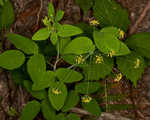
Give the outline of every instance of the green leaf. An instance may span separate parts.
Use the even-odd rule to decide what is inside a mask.
[[[45,99],[47,96],[47,92],[45,90],[35,91],[32,90],[32,82],[28,80],[24,80],[24,86],[29,93],[34,97],[40,100]]]
[[[64,11],[60,10],[58,10],[56,14],[55,21],[58,22],[62,19],[64,15]]]
[[[42,42],[38,42],[39,49],[39,53],[43,54],[46,58],[47,55],[49,58],[57,55],[56,47],[47,41],[40,41]]]
[[[46,65],[45,60],[43,55],[39,54],[36,55],[32,56],[31,56],[27,63],[27,70],[33,82],[35,81],[36,82],[40,77],[41,79],[41,74],[44,74],[42,73],[46,71]]]
[[[72,108],[77,105],[80,99],[77,93],[78,92],[72,91],[71,90],[68,94],[67,98],[64,105],[62,109],[63,112],[67,112],[68,111]]]
[[[93,26],[90,26],[90,25],[83,22],[78,23],[80,24],[75,24],[76,26],[83,30],[83,31],[82,35],[85,36],[92,38],[93,36]]]
[[[54,84],[55,78],[54,72],[50,71],[45,71],[47,72],[43,71],[40,75],[40,77],[35,81],[34,82],[33,87],[32,85],[32,90],[37,91],[42,90],[51,86]]]
[[[101,110],[98,103],[97,102],[93,97],[92,100],[88,103],[83,103],[82,101],[82,107],[90,113],[94,115],[99,117],[101,114]]]
[[[51,20],[54,21],[55,11],[53,4],[53,3],[50,2],[48,5],[48,15]]]
[[[8,0],[8,1],[4,3],[4,4],[0,9],[0,30],[3,29],[8,29],[10,26],[14,21],[14,12],[13,7],[10,1]]]
[[[59,45],[58,44],[57,47],[58,50],[58,46],[59,46],[59,50],[60,54],[63,54],[64,50],[64,48],[68,45],[71,40],[71,38],[69,37],[67,38],[60,38],[59,43]]]
[[[150,43],[149,45],[150,41],[150,34],[148,33],[137,33],[133,35],[128,38],[125,43],[132,49],[142,56],[146,57],[146,58],[150,59]]]
[[[56,32],[53,32],[51,35],[50,39],[53,45],[57,45],[56,44],[58,40],[58,36]]]
[[[127,45],[122,42],[120,42],[120,46],[119,51],[116,52],[115,55],[116,56],[128,55],[130,52],[131,54],[131,52],[127,46],[125,46]]]
[[[60,113],[56,116],[55,120],[66,120],[65,114],[64,113]]]
[[[46,28],[42,28],[40,29],[33,35],[32,40],[38,41],[43,40],[47,40],[49,38],[50,34],[51,31]]]
[[[79,81],[83,78],[82,74],[81,74],[78,72],[70,69],[64,68],[60,68],[56,70],[56,75],[58,79],[62,82],[67,83],[71,83]]]
[[[79,28],[75,26],[66,24],[62,25],[58,32],[58,35],[61,37],[69,37],[77,35],[82,33],[83,31]]]
[[[64,50],[64,54],[77,54],[78,55],[88,53],[92,53],[95,49],[95,47],[92,41],[92,40],[87,37],[78,37],[74,39],[66,46],[66,48]]]
[[[54,112],[56,112],[51,105],[47,99],[45,100],[43,100],[41,104],[41,108],[43,115],[46,120],[54,120],[56,115],[56,113]]]
[[[108,54],[112,51],[116,51],[115,52],[119,51],[120,46],[119,41],[115,35],[111,34],[109,34],[97,31],[94,31],[94,40],[97,47],[100,51],[106,54]]]
[[[143,58],[140,56],[134,53],[128,55],[123,57],[118,57],[117,60],[117,64],[119,69],[122,73],[123,75],[127,77],[127,78],[133,82],[134,86],[136,86],[137,80],[140,79],[144,71],[145,66],[145,62]]]
[[[91,8],[93,4],[93,0],[75,0],[75,2],[79,5],[82,10],[83,10],[84,14],[86,14],[90,8]]]
[[[146,65],[146,66],[150,66],[150,60],[149,59],[145,59]]]
[[[83,70],[84,76],[85,74],[85,79],[88,80],[100,80],[101,78],[103,79],[108,75],[111,73],[113,66],[113,59],[103,56],[101,56],[103,59],[104,60],[100,63],[96,63],[96,59],[94,57],[92,61],[93,62],[88,62],[90,63],[83,66],[81,66]]]
[[[54,22],[53,25],[53,26],[57,32],[58,31],[62,28],[63,25],[58,22]]]
[[[112,26],[120,28],[125,31],[127,31],[128,27],[129,27],[130,23],[128,16],[128,12],[118,4],[117,5],[116,1],[112,0],[95,0],[94,13],[95,19],[96,17],[97,21],[98,19],[101,27]]]
[[[94,40],[96,45],[100,51],[106,54],[108,54],[113,51],[114,52],[114,56],[125,55],[129,54],[130,52],[130,51],[127,46],[118,39],[115,32],[110,33],[108,29],[108,32],[105,31],[104,33],[103,30],[104,32],[103,28],[101,33],[101,31],[94,31]]]
[[[88,94],[95,93],[97,91],[99,91],[97,90],[101,87],[100,83],[96,82],[82,82],[78,84],[75,86],[76,93],[77,92],[81,94]]]
[[[120,36],[120,32],[118,28],[114,27],[106,27],[100,30],[102,31],[99,32],[106,34],[110,34],[116,36],[118,39]]]
[[[79,116],[73,113],[69,113],[71,114],[67,115],[67,120],[81,120]]]
[[[64,84],[60,82],[56,82],[53,86],[50,87],[49,92],[49,99],[52,105],[57,111],[61,109],[63,106],[67,97],[67,89],[65,85],[66,84]],[[53,89],[58,89],[60,92],[60,94],[55,94],[53,93]]]
[[[11,33],[7,34],[8,41],[9,39],[15,46],[17,48],[21,50],[27,54],[37,54],[38,52],[38,47],[36,43],[28,38],[25,37],[17,34],[16,34]]]
[[[0,67],[4,68],[5,69],[12,70],[18,68],[24,63],[25,59],[25,57],[23,53],[17,50],[8,50],[6,51],[1,54],[0,55]]]
[[[14,84],[23,85],[23,81],[27,79],[28,79],[28,75],[20,68],[18,69],[17,69],[9,71],[11,76],[11,79],[16,83]]]
[[[28,102],[27,106],[26,104],[22,111],[21,116],[21,120],[33,120],[37,115],[40,111],[40,103],[34,100],[35,101]]]
[[[78,65],[76,61],[77,56],[78,56],[80,55],[69,54],[65,54],[67,55],[63,55],[62,57],[64,61],[72,65],[77,64]]]
[[[3,6],[4,5],[4,1],[2,0],[0,0],[0,6]]]
[[[31,78],[34,83],[32,87],[32,91],[33,90],[37,91],[42,90],[49,87],[53,84],[55,79],[54,78],[54,73],[50,71],[46,71],[46,64],[44,58],[44,56],[39,54],[37,55],[35,55],[30,58],[27,64],[27,66],[28,72]]]

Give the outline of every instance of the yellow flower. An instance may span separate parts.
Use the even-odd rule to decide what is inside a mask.
[[[122,78],[122,74],[120,72],[118,75],[117,73],[115,80],[114,78],[114,82],[119,82]]]
[[[86,95],[81,98],[82,100],[82,102],[87,103],[89,103],[92,99],[90,96]]]
[[[91,26],[95,26],[99,25],[99,22],[96,20],[91,20],[90,23]]]
[[[108,57],[111,57],[112,59],[113,55],[115,55],[115,51],[113,50],[108,53]]]
[[[78,55],[80,56],[77,56],[75,61],[76,61],[77,64],[82,64],[85,60],[82,55]]]
[[[134,68],[136,69],[140,67],[140,59],[138,58],[137,57]]]
[[[102,63],[103,61],[103,57],[98,55],[96,55],[96,59],[95,63],[98,64]]]
[[[125,36],[125,32],[123,30],[119,29],[120,38],[123,39]]]
[[[57,95],[61,94],[61,91],[56,88],[53,88],[52,90],[52,94],[53,93]]]

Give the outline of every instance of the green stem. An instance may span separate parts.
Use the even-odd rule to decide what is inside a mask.
[[[60,55],[59,48],[59,40],[58,38],[57,47],[58,47],[57,52],[56,62],[55,62],[53,70],[55,71],[53,72],[55,72],[57,68],[57,64],[60,60],[59,56],[60,57],[59,53]]]

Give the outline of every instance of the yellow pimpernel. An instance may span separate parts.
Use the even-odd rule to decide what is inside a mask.
[[[115,51],[113,50],[108,53],[108,57],[112,57],[111,58],[115,55]]]
[[[114,82],[119,82],[122,78],[122,74],[120,73],[118,74],[117,74],[114,80]]]
[[[86,95],[81,98],[83,103],[89,103],[92,99],[90,96]]]
[[[99,25],[99,22],[96,20],[91,20],[90,23],[91,26],[95,26]]]
[[[99,64],[103,62],[103,57],[99,55],[96,55],[96,59],[95,63],[98,64]]]
[[[138,57],[135,62],[135,64],[134,68],[137,69],[140,67],[140,59]]]
[[[77,64],[82,64],[85,60],[83,56],[82,55],[78,55],[80,56],[77,56],[75,60]]]
[[[120,38],[123,39],[125,36],[125,32],[123,30],[119,29]]]
[[[52,93],[57,95],[61,94],[61,91],[56,88],[53,88],[52,91]]]

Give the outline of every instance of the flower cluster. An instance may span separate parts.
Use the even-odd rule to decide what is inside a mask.
[[[61,91],[56,88],[53,88],[52,90],[52,94],[53,93],[57,95],[61,94]]]
[[[120,73],[118,74],[117,74],[114,80],[114,82],[119,82],[122,78],[122,74]]]
[[[42,20],[42,21],[45,26],[49,26],[51,21],[47,16]]]
[[[95,63],[98,64],[99,64],[103,62],[103,57],[99,55],[96,55],[96,59]]]
[[[83,103],[89,103],[92,99],[90,96],[86,95],[81,98]]]
[[[82,64],[85,60],[83,56],[82,55],[78,55],[80,56],[77,56],[75,60],[77,64]]]

